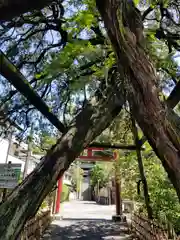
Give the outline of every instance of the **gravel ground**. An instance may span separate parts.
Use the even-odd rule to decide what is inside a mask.
[[[53,221],[49,229],[45,233],[42,239],[45,240],[65,240],[69,239],[88,240],[102,240],[100,239],[109,240],[117,240],[132,239],[127,233],[127,227],[122,224],[116,223],[111,221],[112,215],[116,214],[115,213],[115,206],[109,206],[99,205],[94,202],[76,201],[72,201],[61,205],[61,215],[56,216],[56,220]],[[60,221],[60,216],[63,218]]]

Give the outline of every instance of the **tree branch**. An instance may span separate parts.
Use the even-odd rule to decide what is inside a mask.
[[[98,147],[96,148],[100,147],[108,149],[116,149],[131,150],[136,150],[136,145],[131,145],[115,144],[102,143],[96,142],[92,142],[92,143],[87,146],[90,147]]]
[[[65,132],[66,128],[65,127],[59,120],[51,111],[49,108],[36,92],[32,89],[29,83],[25,78],[18,70],[6,57],[3,53],[4,52],[0,51],[0,74],[6,78],[19,92],[25,96],[27,100],[39,110],[60,132]]]
[[[0,0],[0,22],[10,20],[17,16],[18,16],[24,13],[29,12],[32,10],[39,10],[52,3],[54,1],[52,0],[14,0]]]
[[[168,106],[169,107],[173,109],[179,102],[180,100],[180,81],[179,81],[171,92],[167,100],[166,101],[166,102]]]
[[[142,21],[144,21],[146,17],[149,13],[153,11],[153,9],[154,8],[150,7],[146,9],[142,15]]]

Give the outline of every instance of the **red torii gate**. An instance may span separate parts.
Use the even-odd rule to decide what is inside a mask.
[[[93,147],[90,147],[85,149],[86,152],[87,150],[87,155],[81,155],[77,158],[80,160],[97,161],[116,161],[117,157],[117,152],[115,151],[113,151],[113,156],[98,156],[93,154],[93,153],[101,151],[104,151],[105,149],[101,147],[97,148]],[[117,176],[115,173],[115,179],[116,197],[116,215],[118,216],[122,215],[121,201],[120,192],[120,184],[117,178]],[[60,206],[61,194],[62,190],[63,176],[58,180],[58,184],[56,202],[55,213],[58,214],[60,210]]]
[[[89,147],[85,149],[87,151],[87,155],[83,156],[85,155],[81,155],[77,158],[81,160],[97,161],[112,161],[116,159],[117,155],[117,154],[114,150],[113,155],[112,157],[108,156],[99,156],[92,154],[100,151],[104,151],[105,149],[101,147]]]

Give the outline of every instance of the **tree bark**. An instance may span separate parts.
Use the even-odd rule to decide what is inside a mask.
[[[39,1],[33,0],[0,0],[0,22],[3,21],[8,20],[12,20],[12,18],[13,18],[20,15],[21,14],[28,12],[32,10],[39,10],[51,3],[54,1],[52,0],[37,0]]]
[[[106,93],[107,99],[100,99],[95,105],[94,101],[87,103],[84,109],[78,114],[69,130],[58,140],[56,145],[52,147],[42,161],[30,175],[16,188],[12,192],[7,198],[6,202],[0,205],[0,239],[7,240],[16,240],[27,219],[34,215],[38,209],[46,195],[48,194],[58,179],[63,175],[64,171],[68,169],[69,166],[72,162],[89,143],[105,129],[107,128],[114,118],[119,112],[124,103],[124,99],[118,99],[118,105],[116,97],[115,90],[112,86]]]
[[[128,27],[124,27],[124,24],[122,20],[125,16],[127,23],[130,18],[126,10],[132,7],[125,4],[130,4],[125,0],[106,0],[102,3],[100,0],[96,0],[96,3],[103,20],[116,55],[119,71],[124,77],[124,85],[126,92],[128,101],[131,103],[133,115],[156,153],[159,157],[168,175],[176,190],[177,194],[180,200],[180,157],[179,153],[180,147],[180,139],[173,126],[168,118],[168,111],[165,105],[160,101],[156,84],[157,79],[154,68],[143,48],[139,43],[135,34],[135,30]],[[134,15],[134,22],[136,19]]]
[[[173,110],[174,107],[179,103],[180,99],[180,82],[178,82],[165,102],[168,108],[168,117],[169,121],[173,124],[173,126],[176,130],[178,135],[180,136],[180,120],[178,116]],[[141,147],[146,141],[147,140],[145,136],[144,136],[140,139],[139,144]]]

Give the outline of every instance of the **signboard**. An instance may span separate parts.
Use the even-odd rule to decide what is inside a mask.
[[[7,164],[0,164],[0,188],[5,188],[12,189],[16,187],[18,185],[20,177],[21,171],[21,164],[15,164],[9,163]]]

